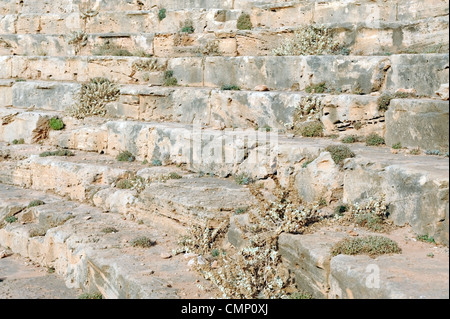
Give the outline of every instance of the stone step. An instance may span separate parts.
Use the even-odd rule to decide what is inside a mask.
[[[148,2],[132,3],[125,2],[120,4],[116,1],[109,3],[97,2],[93,4],[67,2],[49,7],[48,2],[40,7],[34,4],[31,10],[20,10],[20,6],[16,7],[12,4],[6,5],[1,12],[4,16],[0,19],[1,33],[54,33],[55,27],[63,33],[83,29],[88,33],[107,32],[138,32],[144,30],[154,30],[159,28],[165,32],[176,32],[186,19],[192,19],[196,30],[212,30],[232,28],[236,30],[236,21],[239,15],[243,12],[250,14],[252,25],[256,27],[276,28],[297,25],[302,23],[309,24],[346,23],[357,24],[363,22],[375,25],[384,22],[412,21],[448,15],[448,7],[444,1],[436,0],[431,1],[418,0],[382,2],[378,1],[327,1],[319,2],[311,0],[310,1],[270,2],[264,1],[254,2],[250,1],[234,2],[231,8],[228,3],[223,7],[216,8],[201,2],[193,7],[190,3],[171,9],[168,3],[152,3],[150,7]],[[162,8],[166,9],[166,17],[160,20],[158,16],[159,12]]]
[[[296,121],[295,116],[300,108],[309,100],[316,102],[315,116],[323,122],[325,135],[337,134],[341,135],[354,134],[365,136],[372,132],[384,135],[384,113],[378,109],[379,96],[347,94],[309,94],[304,92],[224,90],[207,88],[168,87],[136,85],[120,85],[120,97],[114,102],[106,103],[106,118],[120,118],[147,121],[170,121],[188,124],[197,122],[217,128],[267,128],[283,130]],[[32,81],[18,82],[4,81],[0,86],[3,97],[0,107],[8,107],[0,111],[3,117],[14,112],[23,112],[23,108],[30,110],[59,112],[60,116],[68,114],[75,104],[76,96],[80,90],[82,84],[67,82]],[[437,99],[434,103],[446,104]],[[355,123],[361,123],[360,128]]]
[[[308,202],[322,199],[331,202],[341,201],[355,203],[385,194],[390,205],[390,218],[398,225],[410,224],[418,234],[428,234],[440,242],[448,243],[448,175],[449,167],[448,158],[441,156],[419,155],[411,155],[410,150],[404,149],[392,151],[387,147],[367,146],[361,143],[349,144],[350,149],[356,154],[355,158],[347,159],[342,166],[334,161],[326,148],[331,145],[342,145],[338,141],[327,138],[305,138],[291,137],[271,131],[239,130],[218,130],[174,123],[154,123],[131,121],[108,121],[104,119],[91,119],[91,123],[84,126],[75,125],[62,131],[52,131],[46,143],[60,147],[102,153],[114,156],[125,150],[131,152],[138,161],[151,161],[158,160],[163,164],[186,165],[187,169],[199,173],[213,174],[220,177],[239,176],[244,180],[271,180],[275,175],[281,187],[292,188],[300,197]]]
[[[5,146],[3,157],[10,160],[3,161],[0,173],[0,183],[20,186],[36,190],[51,192],[69,199],[90,204],[110,212],[123,214],[124,216],[157,222],[155,215],[169,218],[182,225],[201,224],[205,222],[215,223],[226,218],[237,207],[256,205],[255,200],[248,190],[232,181],[204,177],[184,171],[180,168],[153,166],[147,163],[123,163],[110,156],[77,151],[73,157],[56,156],[40,157],[43,151],[55,149],[49,147],[29,145],[18,145],[11,147]],[[127,186],[119,186],[122,181],[128,182]]]
[[[55,81],[79,81],[83,82],[95,77],[103,77],[122,84],[140,84],[163,85],[165,71],[172,71],[172,77],[177,78],[177,85],[183,86],[216,88],[226,85],[234,85],[244,90],[251,90],[260,85],[265,85],[271,90],[304,90],[312,85],[324,84],[326,91],[337,92],[358,92],[364,94],[379,91],[403,89],[414,89],[418,95],[432,96],[445,83],[449,83],[448,54],[419,54],[420,55],[364,56],[307,56],[227,57],[193,57],[165,59],[161,58],[117,57],[39,57],[5,56],[0,57],[0,79],[50,80]],[[330,80],[330,73],[335,76]],[[415,76],[411,77],[412,72]]]
[[[380,104],[386,95],[326,94],[309,94],[304,92],[223,90],[207,88],[168,87],[136,85],[121,85],[119,100],[105,104],[105,120],[123,119],[156,122],[177,122],[181,124],[191,124],[200,123],[212,128],[227,129],[231,128],[276,130],[286,132],[299,127],[310,120],[320,120],[323,126],[323,135],[341,138],[352,135],[357,136],[362,139],[373,133],[386,137],[386,145],[391,146],[400,143],[403,147],[445,151],[448,147],[448,116],[449,106],[448,101],[425,98],[395,98],[390,100],[388,110],[381,109]],[[74,106],[76,95],[80,90],[81,84],[70,82],[27,81],[23,82],[3,81],[0,85],[3,98],[0,109],[0,116],[3,120],[3,125],[0,129],[0,140],[10,142],[16,139],[25,138],[28,143],[42,136],[47,119],[56,116],[68,123],[80,123],[69,117],[70,111]],[[313,113],[304,115],[300,119],[301,110],[308,107],[312,105]]]
[[[297,235],[284,233],[279,236],[279,250],[283,260],[295,275],[297,284],[317,298],[344,299],[447,299],[449,295],[448,283],[449,279],[448,270],[448,248],[427,243],[418,242],[414,233],[404,228],[387,234],[371,233],[359,228],[356,232],[359,236],[376,235],[381,235],[396,241],[402,250],[401,254],[382,255],[374,258],[364,255],[349,256],[341,254],[333,257],[331,253],[332,246],[342,239],[350,237],[346,230],[326,229],[320,229],[313,234]]]
[[[0,184],[0,217],[4,226],[0,230],[0,246],[6,247],[42,266],[52,268],[65,279],[66,285],[71,288],[79,288],[90,293],[100,292],[104,298],[112,299],[195,298],[211,298],[217,294],[212,286],[195,273],[188,270],[187,261],[181,254],[167,258],[163,255],[171,255],[172,250],[177,248],[176,237],[148,224],[144,224],[123,218],[120,214],[105,213],[100,209],[87,205],[65,200],[42,192]],[[151,248],[134,247],[133,241],[144,236],[156,242]],[[44,205],[28,207],[32,199],[43,199]],[[6,216],[14,216],[18,221],[3,222]],[[199,284],[206,288],[210,287],[207,292],[199,288]],[[105,230],[115,228],[111,233]]]
[[[284,27],[276,29],[265,28],[254,30],[213,31],[195,32],[191,34],[178,32],[166,33],[165,31],[153,33],[90,33],[70,31],[62,34],[7,34],[1,35],[0,54],[5,55],[53,56],[78,55],[86,56],[93,55],[141,55],[145,54],[157,57],[174,57],[207,55],[234,56],[260,56],[275,55],[274,50],[278,48],[283,41],[294,38],[294,30],[300,26],[296,24],[295,27]],[[448,15],[424,20],[405,22],[382,23],[374,26],[367,22],[352,24],[326,25],[339,42],[346,54],[357,55],[374,55],[408,53],[446,53],[448,49]],[[107,42],[122,50],[110,50],[108,54],[101,46]]]

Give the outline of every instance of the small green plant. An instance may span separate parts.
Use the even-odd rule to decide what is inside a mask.
[[[195,29],[193,25],[193,21],[190,19],[186,19],[183,23],[181,27],[181,32],[190,34],[194,33]]]
[[[34,200],[30,202],[27,207],[29,208],[43,205],[45,204],[45,202],[41,200]]]
[[[325,148],[326,151],[329,152],[333,160],[336,164],[341,164],[345,159],[355,157],[355,153],[352,152],[347,146],[343,145],[331,145]]]
[[[13,216],[9,216],[5,218],[5,221],[8,223],[13,223],[17,221],[18,219],[17,217]]]
[[[350,135],[348,136],[347,136],[343,138],[342,138],[341,142],[344,143],[349,144],[358,142],[359,140],[358,136],[354,135]]]
[[[114,43],[109,43],[111,42],[107,41],[103,43],[104,44],[94,46],[94,48],[92,51],[92,55],[97,56],[133,56],[133,54],[129,51],[118,45]]]
[[[310,293],[306,292],[298,291],[293,293],[288,296],[288,299],[313,299],[313,297]]]
[[[321,82],[317,84],[312,84],[305,88],[305,92],[308,93],[325,93],[327,89],[326,82]]]
[[[14,145],[24,144],[25,142],[23,138],[19,138],[21,139],[14,139],[12,142],[13,146]]]
[[[53,267],[47,267],[47,272],[51,274],[54,273],[55,273],[56,269]]]
[[[420,155],[422,153],[420,148],[418,146],[417,148],[411,149],[409,152],[409,154],[414,155]]]
[[[112,227],[105,227],[107,228],[103,228],[101,231],[106,234],[112,233],[116,233],[119,231],[116,228]]]
[[[391,100],[395,97],[392,94],[388,93],[383,93],[378,99],[378,110],[384,112],[388,110]]]
[[[169,172],[168,178],[171,179],[181,179],[182,177],[182,176],[175,172],[171,172],[170,174]]]
[[[299,131],[302,136],[307,137],[319,137],[323,136],[323,126],[321,122],[316,121],[312,121],[306,123],[299,128]]]
[[[131,162],[135,161],[135,157],[131,152],[127,151],[123,151],[116,157],[117,161],[124,162]]]
[[[116,187],[120,189],[131,189],[134,185],[134,184],[131,180],[127,179],[123,179],[118,182],[117,181]]]
[[[98,292],[99,293],[87,293],[81,294],[79,297],[78,295],[78,299],[103,299],[103,295],[102,294]]]
[[[212,257],[217,257],[221,254],[220,253],[219,249],[216,248],[212,250],[211,253]]]
[[[240,30],[251,30],[253,26],[250,18],[250,15],[246,13],[240,13],[242,14],[238,17],[237,24],[237,29]]]
[[[153,165],[151,166],[162,166],[162,162],[158,159],[153,159],[151,164]]]
[[[235,182],[239,185],[248,185],[254,182],[253,178],[243,173],[242,174],[235,176]]]
[[[131,241],[131,245],[134,247],[148,248],[153,246],[156,245],[156,241],[153,240],[145,236],[141,236],[136,238]]]
[[[402,147],[401,142],[399,142],[393,145],[392,146],[393,149],[401,149]]]
[[[163,86],[176,86],[178,83],[177,79],[172,75],[174,74],[172,70],[168,70],[164,72],[164,77]]]
[[[240,90],[240,87],[235,85],[222,85],[221,88],[221,90]]]
[[[428,235],[419,235],[415,238],[418,240],[424,242],[426,242],[435,244],[436,243],[433,237]]]
[[[383,145],[385,144],[385,140],[382,137],[375,133],[370,133],[366,138],[366,145],[369,146],[378,146]]]
[[[396,242],[386,237],[380,236],[366,236],[368,237],[356,238],[346,238],[340,241],[332,247],[332,251],[331,252],[334,257],[340,254],[349,255],[357,255],[364,254],[369,256],[374,257],[385,254],[401,253],[401,249]]]
[[[164,8],[160,8],[162,9],[159,9],[158,13],[158,17],[159,21],[162,21],[165,17],[166,19],[166,9]]]
[[[63,149],[59,149],[61,150],[53,151],[45,151],[38,155],[41,157],[58,156],[75,156],[75,154],[69,150]]]
[[[49,120],[49,125],[52,130],[62,130],[65,126],[65,125],[62,120],[56,117],[54,117]]]
[[[246,213],[248,209],[248,207],[239,207],[241,208],[236,208],[235,210],[235,214],[238,215]]]

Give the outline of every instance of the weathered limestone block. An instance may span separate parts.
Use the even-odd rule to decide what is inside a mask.
[[[383,159],[378,158],[374,154],[372,160],[366,152],[365,158],[357,157],[346,162],[344,180],[344,187],[343,200],[347,203],[359,203],[371,198],[377,200],[384,194],[389,205],[389,218],[397,225],[409,224],[416,234],[433,236],[437,242],[449,245],[449,206],[448,202],[449,194],[448,161],[444,158],[428,158],[420,164],[416,162],[414,157],[408,157],[401,161],[397,158],[395,164],[389,163],[390,156],[386,153]]]
[[[101,153],[106,151],[107,147],[107,143],[108,137],[106,127],[102,126],[96,127],[83,127],[76,129],[60,131],[51,131],[49,135],[49,144],[63,148],[78,149],[86,151],[91,151]]]
[[[337,242],[346,236],[342,233],[337,233],[327,234],[317,233],[305,235],[298,235],[283,233],[279,236],[278,242],[280,255],[287,266],[294,274],[297,287],[304,290],[312,294],[314,298],[327,298],[329,288],[328,279],[330,271],[331,247]]]
[[[383,137],[385,126],[384,115],[379,112],[377,102],[379,98],[367,95],[360,96],[356,95],[339,94],[341,95],[328,95],[319,100],[323,108],[322,113],[321,120],[324,125],[324,133],[328,135],[339,133],[340,134],[348,134],[365,136],[371,133],[376,133]]]
[[[344,176],[338,165],[335,164],[329,152],[323,152],[315,159],[304,168],[298,171],[295,178],[295,187],[300,197],[307,202],[311,202],[318,201],[322,199],[326,200],[328,204],[333,199],[339,199],[342,191],[343,179]]]
[[[436,261],[424,254],[420,257],[409,254],[403,256],[398,254],[390,256],[384,255],[373,259],[368,256],[355,256],[339,255],[331,259],[330,266],[330,287],[329,298],[338,299],[447,299],[449,295],[448,284],[448,265]],[[436,287],[443,287],[437,290]]]
[[[257,128],[268,127],[272,129],[285,129],[284,124],[293,122],[293,113],[296,105],[300,102],[302,95],[297,93],[266,92],[234,91],[212,90],[210,100],[211,108],[211,125],[219,127],[252,127]]]
[[[66,111],[74,104],[74,96],[80,89],[81,85],[76,83],[37,82],[18,82],[14,84],[12,92],[12,102],[15,107],[34,107],[37,109],[57,111]]]
[[[49,114],[36,112],[23,112],[11,109],[0,109],[0,119],[3,123],[0,127],[0,141],[11,142],[16,139],[19,140],[23,138],[26,143],[34,143],[43,139],[47,138],[49,129],[48,122],[49,118]]]
[[[285,139],[279,139],[277,163],[277,175],[281,187],[288,188],[294,185],[296,175],[302,168],[303,164],[318,157],[327,145],[318,143],[316,140],[310,139],[305,139],[300,143],[297,141]]]
[[[46,157],[42,158],[38,157],[32,157],[25,162],[29,163],[29,169],[31,172],[32,183],[31,188],[37,190],[52,190],[62,196],[68,196],[71,200],[85,201],[91,184],[102,185],[109,185],[114,182],[120,177],[126,174],[125,169],[114,168],[86,163],[78,163],[60,160],[53,158]]]
[[[173,70],[173,75],[177,80],[178,85],[182,85],[195,86],[199,87],[203,86],[204,81],[203,68],[203,62],[201,58],[191,57],[187,57],[185,58],[176,58],[168,60],[168,70]]]
[[[394,91],[398,88],[415,89],[418,95],[426,95],[431,96],[439,89],[440,85],[449,82],[449,58],[448,54],[423,54],[421,55],[394,55],[390,57],[392,63],[392,67],[387,76],[386,81],[386,89]],[[410,75],[414,73],[414,77]]]
[[[11,106],[13,105],[12,98],[12,91],[13,91],[12,87],[14,82],[10,80],[0,80],[0,107]]]
[[[426,99],[397,99],[391,101],[388,111],[386,113],[386,129],[385,140],[387,145],[391,146],[400,142],[403,147],[414,148],[419,147],[426,150],[433,150],[437,149],[444,150],[448,150],[449,146],[449,104],[445,101]]]
[[[162,183],[153,183],[141,193],[141,199],[148,210],[150,207],[157,210],[159,214],[165,215],[175,219],[187,225],[211,223],[216,226],[223,220],[229,217],[236,207],[250,206],[256,204],[256,199],[253,197],[248,189],[238,185],[232,181],[223,180],[205,177],[203,178],[194,178],[173,180]],[[233,198],[232,202],[229,198]]]
[[[0,17],[0,34],[12,34],[16,33],[16,22],[17,16],[13,14],[9,14],[1,16]]]

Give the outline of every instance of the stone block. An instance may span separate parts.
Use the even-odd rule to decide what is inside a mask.
[[[425,150],[448,150],[449,146],[449,103],[445,101],[426,99],[396,99],[391,101],[388,111],[386,113],[386,127],[385,140],[387,145],[390,146],[400,142],[403,147],[414,148],[418,147]]]

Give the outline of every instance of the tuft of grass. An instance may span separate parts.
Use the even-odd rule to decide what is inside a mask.
[[[135,159],[135,157],[131,152],[127,151],[123,151],[116,157],[117,161],[126,162],[133,162]]]
[[[415,238],[418,240],[424,242],[426,242],[435,244],[436,243],[433,237],[428,235],[419,235]]]
[[[164,77],[163,86],[176,86],[178,83],[177,79],[173,76],[173,72],[172,70],[168,70],[164,72]]]
[[[385,254],[401,253],[401,249],[396,242],[386,237],[382,236],[366,236],[368,237],[356,238],[346,238],[340,241],[333,246],[331,252],[334,257],[340,254],[349,255],[362,255],[360,254],[368,255],[374,257]]]
[[[182,177],[182,176],[175,172],[171,172],[170,174],[169,172],[168,178],[171,179],[181,179]]]
[[[131,52],[124,48],[108,41],[107,41],[100,45],[96,45],[92,51],[92,55],[97,56],[134,56]]]
[[[378,110],[384,112],[388,110],[391,101],[394,97],[392,94],[388,93],[383,93],[378,99],[377,103],[378,105]]]
[[[78,299],[103,299],[103,295],[102,294],[98,292],[99,293],[89,293],[91,294],[87,293],[81,294],[82,295],[78,296]]]
[[[235,182],[239,185],[248,185],[254,182],[253,178],[243,173],[236,176],[235,177]]]
[[[322,82],[317,84],[312,84],[305,88],[305,92],[308,93],[322,93],[326,92],[327,88],[326,86],[326,82]]]
[[[359,140],[358,136],[354,135],[348,135],[350,136],[345,136],[347,137],[342,138],[341,142],[343,143],[350,144],[358,142]]]
[[[112,227],[105,227],[107,228],[103,228],[101,231],[106,234],[112,233],[116,233],[119,231],[116,228]]]
[[[393,145],[392,146],[393,149],[401,149],[402,147],[401,142],[399,142]]]
[[[9,223],[13,223],[17,221],[18,219],[17,217],[13,216],[9,216],[5,218],[5,222]]]
[[[355,153],[352,152],[347,146],[341,145],[331,145],[325,148],[325,150],[330,153],[333,160],[336,164],[341,164],[346,158],[350,158],[355,157]]]
[[[418,146],[417,148],[411,149],[409,152],[409,154],[414,155],[419,155],[421,154],[421,150]]]
[[[159,21],[162,21],[165,17],[166,19],[166,10],[165,8],[161,8],[158,12],[158,17]]]
[[[52,130],[62,130],[65,126],[65,125],[62,120],[56,117],[54,117],[49,120],[49,125]]]
[[[61,149],[62,150],[52,151],[46,151],[38,155],[41,157],[58,156],[74,156],[75,154],[69,150]]]
[[[240,87],[235,85],[222,85],[221,88],[221,90],[240,90]]]
[[[13,146],[14,145],[24,144],[25,142],[23,138],[19,138],[21,139],[14,139],[12,142]]]
[[[237,29],[240,30],[251,30],[253,26],[250,18],[250,15],[246,13],[242,13],[238,18],[237,23]]]
[[[370,133],[366,138],[366,145],[369,146],[378,146],[383,145],[385,144],[385,140],[382,137],[375,133]]]
[[[45,204],[45,202],[41,200],[34,200],[30,202],[27,207],[29,208],[43,205]]]
[[[239,207],[241,208],[236,208],[235,210],[235,214],[238,215],[246,213],[248,211],[248,207]]]
[[[313,121],[309,122],[308,122],[300,127],[299,131],[302,136],[307,137],[319,137],[323,136],[323,126],[321,122]]]
[[[136,238],[131,241],[131,245],[134,247],[148,248],[153,246],[156,245],[156,241],[153,240],[145,236],[141,236]]]
[[[313,299],[313,297],[310,293],[306,292],[298,291],[293,293],[288,296],[288,299]]]
[[[116,187],[120,189],[131,189],[134,185],[134,184],[131,180],[127,179],[123,179],[118,182],[117,181]]]

